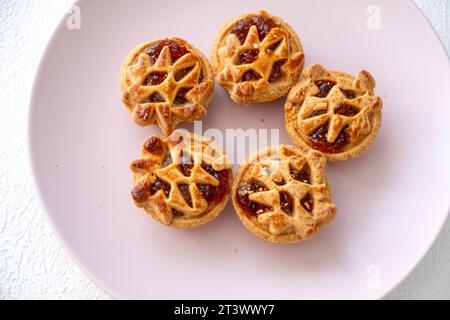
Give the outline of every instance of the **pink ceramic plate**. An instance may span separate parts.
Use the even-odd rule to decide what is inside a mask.
[[[77,2],[81,13],[81,29],[68,30],[65,18],[58,28],[45,53],[35,82],[29,121],[29,143],[33,170],[42,201],[53,225],[71,255],[98,284],[116,298],[250,298],[261,299],[340,298],[380,298],[400,282],[414,267],[426,253],[446,219],[449,207],[450,173],[450,71],[448,58],[438,39],[421,13],[410,1],[367,0],[321,1],[199,1],[98,0]],[[370,70],[377,79],[377,91],[384,100],[383,125],[376,143],[371,150],[356,160],[329,165],[328,172],[339,214],[333,224],[309,241],[295,245],[278,246],[256,239],[241,225],[230,204],[218,219],[206,226],[192,231],[171,230],[155,222],[134,206],[130,198],[131,176],[127,164],[140,153],[140,145],[148,135],[160,132],[156,127],[140,128],[133,123],[119,99],[118,82],[120,64],[131,48],[144,41],[169,35],[188,39],[208,56],[215,35],[222,23],[239,14],[264,9],[282,17],[298,32],[306,53],[306,63],[320,63],[332,69],[356,73],[363,68]],[[208,116],[203,119],[203,129],[267,128],[280,130],[280,142],[291,143],[284,129],[282,99],[273,103],[245,108],[233,103],[221,88],[217,88]],[[76,27],[76,17],[68,25]]]

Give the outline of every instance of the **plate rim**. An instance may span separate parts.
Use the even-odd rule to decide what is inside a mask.
[[[34,190],[36,191],[39,207],[43,212],[46,220],[56,238],[68,256],[87,277],[106,294],[114,300],[124,299],[108,285],[96,277],[82,261],[78,257],[74,250],[64,237],[63,233],[55,222],[46,202],[43,196],[43,191],[38,181],[36,164],[35,159],[35,147],[32,142],[33,124],[34,115],[37,111],[37,97],[39,78],[43,77],[44,69],[44,63],[49,55],[51,50],[63,28],[66,19],[67,11],[60,19],[49,38],[44,50],[42,52],[33,79],[33,83],[28,102],[27,114],[26,118],[27,122],[26,144],[28,169],[31,174],[31,183]],[[443,229],[450,216],[450,202],[446,214],[443,215],[438,230],[430,240],[425,250],[418,255],[418,259],[408,267],[406,268],[403,276],[394,281],[381,292],[374,297],[373,300],[380,300],[386,298],[392,291],[400,286],[413,272],[429,253]],[[450,73],[450,54],[447,50],[441,38],[425,14],[414,0],[406,0],[406,2],[418,16],[418,18],[433,35],[440,45],[443,54],[446,56],[449,63],[448,70]],[[74,0],[71,6],[80,6],[88,0]]]

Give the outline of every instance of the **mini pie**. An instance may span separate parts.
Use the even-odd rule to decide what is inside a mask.
[[[299,38],[291,27],[279,18],[262,11],[258,13],[245,14],[226,23],[219,32],[212,50],[212,64],[217,81],[228,91],[233,101],[243,104],[272,101],[288,93],[289,89],[296,83],[304,64],[304,54]]]
[[[138,207],[142,208],[152,217],[163,224],[179,228],[193,228],[207,223],[217,217],[224,208],[228,200],[233,177],[232,171],[223,152],[209,139],[179,130],[176,130],[166,139],[153,136],[147,139],[143,145],[141,158],[132,162],[130,167],[133,174],[134,187],[131,193],[133,200]]]
[[[375,80],[368,71],[361,71],[356,78],[343,72],[329,71],[319,65],[315,64],[305,69],[300,82],[292,88],[285,105],[285,118],[287,130],[294,144],[305,150],[314,149],[323,152],[329,161],[339,161],[356,157],[368,149],[375,139],[381,124],[382,112],[382,100],[374,94]]]
[[[205,56],[186,41],[178,38],[167,38],[150,41],[134,48],[123,63],[121,70],[121,81],[122,100],[136,123],[141,126],[157,124],[166,135],[170,134],[175,126],[181,122],[192,121],[206,114],[206,108],[212,98],[214,85],[214,79],[212,69]]]
[[[236,211],[240,219],[247,229],[257,236],[275,243],[288,243],[300,241],[308,238],[330,222],[335,217],[336,207],[331,201],[331,195],[325,175],[326,158],[322,153],[315,151],[305,153],[296,147],[285,145],[275,147],[269,147],[252,155],[241,165],[233,184],[232,197]]]

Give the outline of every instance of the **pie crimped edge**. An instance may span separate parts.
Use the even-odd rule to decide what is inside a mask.
[[[129,165],[133,175],[133,183],[132,198],[137,206],[144,209],[151,217],[163,224],[180,229],[188,229],[203,225],[213,220],[220,214],[227,204],[231,190],[233,178],[233,172],[225,154],[210,139],[181,130],[175,130],[167,139],[155,135],[148,138],[142,146],[142,156]],[[208,185],[224,188],[224,194],[218,203],[209,203],[203,196],[197,184]],[[150,189],[159,180],[171,184],[168,196],[165,191],[162,187],[152,195]],[[202,167],[203,164],[209,165],[213,170],[219,172],[220,176],[227,174],[226,182],[213,176]],[[191,173],[188,177],[180,170],[180,164],[190,164],[185,160],[189,157],[192,161],[193,166],[189,169]],[[191,202],[190,206],[186,201],[179,185],[188,185]],[[175,215],[173,209],[183,214],[183,216]]]
[[[220,84],[228,91],[232,100],[238,103],[247,105],[253,103],[259,103],[272,101],[288,93],[290,89],[298,80],[304,65],[304,54],[302,45],[298,36],[291,26],[280,18],[263,11],[256,13],[248,13],[232,19],[223,25],[214,41],[211,60],[216,80]],[[280,26],[273,28],[260,42],[256,27],[252,26],[248,32],[244,45],[231,31],[232,27],[243,19],[254,16],[268,17]],[[250,64],[237,65],[232,61],[238,59],[239,52],[246,49],[259,49],[262,56]],[[281,60],[286,60],[282,67],[283,77],[272,83],[268,82],[274,62]],[[258,72],[262,78],[256,81],[241,82],[242,75],[250,69]],[[281,40],[275,52],[267,48]]]
[[[169,135],[174,129],[177,124],[184,122],[191,122],[207,114],[207,108],[212,99],[214,91],[214,77],[211,65],[206,57],[190,43],[182,39],[168,37],[148,41],[135,47],[126,58],[122,64],[120,75],[120,86],[122,94],[121,98],[135,123],[141,126],[158,125],[165,135]],[[176,62],[172,64],[170,48],[166,46],[162,49],[154,65],[145,51],[154,44],[162,41],[173,41],[185,47],[189,52],[179,58]],[[143,84],[146,78],[154,72],[166,72],[167,76],[163,82],[157,85],[149,86]],[[193,87],[186,95],[188,102],[181,106],[175,106],[174,103],[178,90],[187,87]],[[185,69],[190,66],[195,67],[179,81],[175,81],[175,73]],[[149,102],[148,100],[155,93],[160,94],[165,102]]]
[[[332,196],[325,173],[326,159],[322,153],[315,151],[310,151],[306,153],[302,150],[293,146],[285,145],[271,146],[260,150],[249,156],[241,165],[234,179],[232,194],[232,198],[236,213],[243,224],[253,234],[265,240],[275,243],[293,243],[307,239],[319,231],[333,220],[337,211],[336,207],[332,202]],[[265,206],[271,206],[272,210],[261,212],[257,217],[249,215],[242,206],[238,196],[239,187],[253,181],[259,182],[267,187],[269,191],[255,192],[249,195],[249,199]],[[302,170],[306,163],[310,169],[310,184],[298,181],[293,178],[291,171],[287,172],[286,167]],[[288,192],[294,202],[292,217],[281,211],[281,192]],[[309,193],[312,197],[312,209],[309,213],[299,202]],[[282,180],[286,181],[284,185],[277,184]]]
[[[338,136],[344,127],[348,126],[349,143],[345,145],[344,149],[338,152],[330,152],[322,151],[329,161],[341,161],[357,157],[368,149],[374,142],[381,126],[383,101],[373,93],[376,83],[372,75],[367,71],[363,70],[355,77],[346,73],[337,71],[330,71],[318,64],[314,64],[304,69],[300,81],[291,89],[284,107],[286,128],[289,135],[294,144],[306,151],[311,150],[318,150],[312,145],[309,135],[322,124],[329,122],[329,130],[327,136]],[[313,97],[321,91],[314,82],[322,80],[332,81],[336,83],[326,98],[319,98]],[[346,104],[359,109],[359,113],[352,117],[346,117],[334,113],[339,103]],[[323,103],[327,104],[327,113],[316,117],[308,118],[308,113],[323,108]],[[353,91],[359,95],[354,99],[348,99],[340,89]],[[333,135],[328,134],[333,130]]]

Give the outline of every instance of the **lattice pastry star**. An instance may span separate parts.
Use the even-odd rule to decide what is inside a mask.
[[[246,14],[230,21],[221,29],[213,47],[212,64],[218,82],[229,92],[231,97],[235,102],[246,104],[271,101],[285,95],[298,79],[304,64],[304,54],[300,41],[292,28],[279,18],[271,15],[266,12],[262,11],[256,14]]]
[[[187,42],[177,38],[167,38],[147,42],[135,48],[124,61],[121,72],[121,80],[122,100],[131,114],[134,121],[139,125],[144,126],[157,124],[165,134],[170,134],[175,126],[181,122],[192,121],[206,114],[206,109],[213,95],[214,79],[211,66],[204,55]]]
[[[202,225],[214,219],[224,208],[228,200],[233,177],[231,167],[227,162],[225,154],[209,139],[182,131],[174,131],[171,136],[165,139],[153,136],[146,140],[142,148],[142,157],[132,162],[131,169],[133,173],[134,187],[131,194],[137,206],[143,208],[150,216],[164,224],[179,228],[190,228]]]
[[[323,152],[329,160],[334,161],[344,160],[358,156],[367,149],[374,141],[381,125],[382,100],[373,93],[375,86],[375,81],[368,71],[361,71],[356,78],[342,72],[330,71],[319,65],[312,65],[304,70],[301,81],[292,88],[285,105],[285,117],[287,130],[291,138],[296,145],[306,150],[314,149]]]
[[[277,243],[285,243],[294,242],[306,239],[318,231],[332,220],[336,213],[336,208],[331,202],[331,195],[325,175],[325,167],[326,159],[320,152],[312,151],[306,154],[299,149],[285,145],[277,147],[269,147],[250,156],[247,161],[242,164],[235,179],[232,192],[234,205],[237,213],[242,222],[252,233],[264,239]]]

